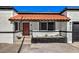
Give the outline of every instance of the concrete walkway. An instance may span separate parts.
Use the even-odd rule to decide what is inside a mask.
[[[0,44],[0,53],[17,53],[21,45],[23,38],[23,37],[20,39],[16,39],[13,44],[1,43]],[[25,48],[28,48],[26,47],[29,43],[30,45],[31,40],[30,42],[30,37],[26,37],[24,40],[23,44],[27,44],[26,45]],[[25,45],[23,45],[23,46],[24,46]]]
[[[0,53],[17,53],[20,47],[21,43],[23,39],[24,38],[18,40],[17,38],[16,41],[15,40],[13,44],[4,43],[0,43]]]
[[[28,42],[25,38],[24,43],[20,52],[21,53],[79,53],[79,42],[71,43],[73,44],[63,43],[42,43],[30,44],[30,41],[27,45],[26,43]],[[0,53],[17,53],[19,48],[21,44],[21,42],[22,40],[18,41],[17,42],[17,43],[12,44],[0,43]]]
[[[40,43],[36,44],[30,44],[32,45],[28,44],[23,44],[23,46],[20,53],[79,53],[79,43],[74,43],[70,44],[64,43]],[[20,46],[20,44],[10,44],[0,43],[0,53],[17,53],[18,50]]]
[[[20,44],[10,44],[4,43],[0,43],[0,53],[17,53],[18,50],[20,46]]]
[[[22,48],[21,53],[79,53],[79,50],[78,45],[76,48],[76,44],[74,47],[73,44],[61,43],[39,43],[37,44],[26,45],[24,44]]]

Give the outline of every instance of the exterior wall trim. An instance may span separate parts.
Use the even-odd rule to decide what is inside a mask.
[[[64,8],[64,10],[59,13],[62,14],[64,12],[68,10],[74,11],[76,11],[74,10],[79,11],[79,9],[72,9]]]
[[[72,33],[72,31],[31,31],[34,32],[63,32],[68,33]]]
[[[4,32],[0,32],[1,33],[17,33],[22,31],[6,31]]]
[[[15,6],[0,6],[0,10],[14,10],[15,12],[19,12],[13,7]]]

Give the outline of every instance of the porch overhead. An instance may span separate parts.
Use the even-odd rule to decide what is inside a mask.
[[[32,13],[34,14],[30,13],[26,13],[24,14],[18,14],[14,16],[9,19],[11,21],[69,21],[70,19],[68,17],[61,15],[58,13]]]

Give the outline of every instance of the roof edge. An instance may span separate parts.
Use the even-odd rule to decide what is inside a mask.
[[[0,11],[1,9],[8,10],[12,10],[12,8],[15,12],[19,12],[13,7],[15,6],[0,6]]]
[[[60,12],[18,12],[18,14],[60,14]]]
[[[66,11],[69,10],[74,10],[72,11],[77,10],[79,11],[79,8],[64,8],[64,10],[59,13],[61,14]]]

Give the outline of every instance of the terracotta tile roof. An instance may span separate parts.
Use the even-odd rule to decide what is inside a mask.
[[[68,17],[60,15],[61,14],[18,14],[10,18],[11,21],[51,21],[49,20],[54,21],[68,21],[70,19]]]

